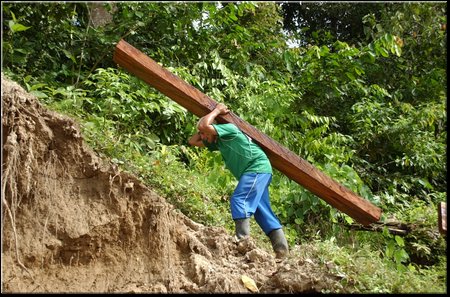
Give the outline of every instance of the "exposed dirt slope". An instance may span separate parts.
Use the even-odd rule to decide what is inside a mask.
[[[2,73],[2,126],[3,130],[2,189],[2,292],[249,292],[253,287],[244,284],[243,276],[254,280],[259,292],[319,292],[324,289],[333,292],[338,286],[335,277],[313,261],[297,258],[292,254],[281,263],[276,263],[273,255],[260,248],[251,240],[239,243],[223,228],[206,227],[190,220],[132,175],[119,171],[107,161],[101,159],[85,145],[76,121],[48,110],[17,84],[5,78]]]

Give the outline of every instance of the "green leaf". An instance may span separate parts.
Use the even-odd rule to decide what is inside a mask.
[[[399,249],[401,250],[396,250],[394,254],[394,258],[396,263],[401,263],[406,262],[409,258],[409,256],[404,249]]]
[[[303,219],[297,218],[295,218],[294,221],[296,224],[301,225],[303,223]]]
[[[384,57],[389,57],[389,53],[388,52],[384,47],[380,47],[379,49],[379,53]]]
[[[405,245],[403,238],[397,235],[393,238],[395,238],[395,240],[400,247],[404,247]]]
[[[30,92],[30,93],[38,98],[48,98],[47,94],[45,94],[45,93],[41,91],[34,90]]]
[[[433,186],[425,179],[419,179],[418,182],[423,186],[428,189],[432,190],[433,188]]]
[[[367,52],[362,56],[362,58],[363,60],[368,63],[374,63],[375,61],[376,55],[371,51]]]
[[[349,216],[345,215],[344,217],[346,222],[349,224],[351,224],[355,221]]]
[[[21,24],[17,23],[16,23],[13,21],[9,21],[9,27],[13,33],[27,30],[31,28],[32,27],[27,27]]]
[[[232,19],[233,21],[237,21],[238,19],[234,13],[233,10],[231,13],[230,11],[229,18]]]
[[[355,80],[356,79],[354,75],[352,73],[348,72],[346,72],[346,76],[351,80]]]
[[[63,50],[63,51],[67,58],[71,59],[73,62],[74,63],[76,63],[76,60],[74,56],[68,51],[64,49]]]
[[[389,241],[386,247],[386,255],[389,259],[390,258],[394,255],[395,249],[395,245],[394,241],[390,240],[392,241]]]

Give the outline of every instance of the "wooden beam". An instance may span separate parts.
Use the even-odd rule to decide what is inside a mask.
[[[217,117],[218,123],[233,123],[262,147],[270,159],[272,166],[290,178],[330,204],[334,207],[350,216],[363,225],[367,225],[379,221],[381,214],[381,209],[364,199],[326,175],[309,163],[275,141],[230,111],[231,113]],[[201,117],[213,110],[217,102],[180,78],[167,70],[146,55],[123,40],[120,40],[116,46],[113,59],[118,65],[124,68],[178,103],[196,116]]]

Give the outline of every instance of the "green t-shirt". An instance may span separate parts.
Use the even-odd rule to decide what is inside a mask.
[[[212,124],[218,134],[217,141],[214,143],[203,142],[209,150],[214,151],[219,150],[224,160],[226,166],[237,179],[239,179],[243,173],[272,173],[272,167],[270,162],[263,150],[246,135],[242,132],[233,124],[229,123],[230,124]]]

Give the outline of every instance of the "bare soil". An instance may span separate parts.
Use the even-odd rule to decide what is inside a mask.
[[[238,243],[224,228],[204,226],[189,219],[131,174],[121,171],[110,162],[101,158],[85,144],[77,124],[73,119],[48,110],[16,83],[2,76],[2,292],[54,293],[58,292],[171,293],[240,293],[248,292],[271,293],[309,293],[342,290],[335,275],[314,259],[303,259],[297,256],[294,249],[284,261],[276,261],[272,252],[260,247],[251,239]]]

